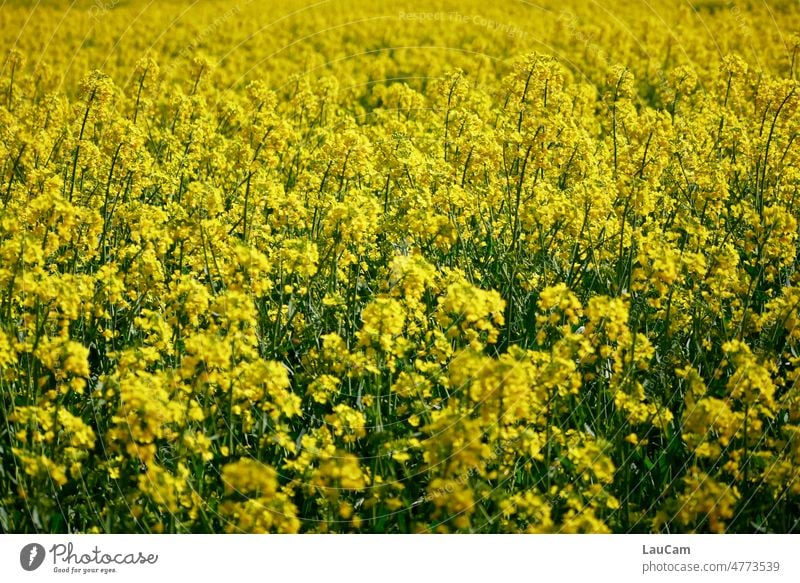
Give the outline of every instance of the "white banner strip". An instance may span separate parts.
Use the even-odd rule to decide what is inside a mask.
[[[211,581],[323,581],[333,583],[503,581],[615,581],[697,581],[800,582],[799,537],[792,535],[423,535],[74,535],[5,535],[0,538],[0,582],[89,581],[126,582],[186,580]]]

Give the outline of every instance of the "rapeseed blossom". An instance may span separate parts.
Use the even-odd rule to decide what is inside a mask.
[[[403,0],[400,15],[423,14],[424,10],[481,14],[480,22],[399,17],[395,7],[364,0],[314,4],[288,0],[285,19],[267,19],[261,3],[246,3],[219,21],[220,3],[118,3],[98,13],[45,2],[34,17],[18,2],[6,2],[0,12],[0,527],[6,532],[791,532],[800,500],[800,14],[781,1],[733,8],[719,3],[657,1],[657,18],[650,6],[568,0],[533,14],[527,4]]]

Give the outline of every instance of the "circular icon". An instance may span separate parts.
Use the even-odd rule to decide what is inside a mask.
[[[33,571],[40,567],[45,558],[45,550],[43,546],[37,543],[30,543],[23,547],[20,553],[20,563],[23,569],[27,571]]]

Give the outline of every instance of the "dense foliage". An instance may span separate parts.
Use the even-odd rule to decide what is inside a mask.
[[[108,2],[3,2],[0,20],[0,529],[10,532],[792,532],[800,518],[800,282],[798,247],[800,211],[800,13],[795,2],[544,2],[427,2]]]

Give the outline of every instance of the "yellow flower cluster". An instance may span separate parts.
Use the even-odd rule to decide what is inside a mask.
[[[545,3],[424,0],[261,3],[97,2],[11,2],[0,10],[0,411],[0,529],[7,532],[788,532],[796,529],[800,494],[800,49],[800,12],[787,0],[736,6],[720,2],[595,3],[572,0]]]

